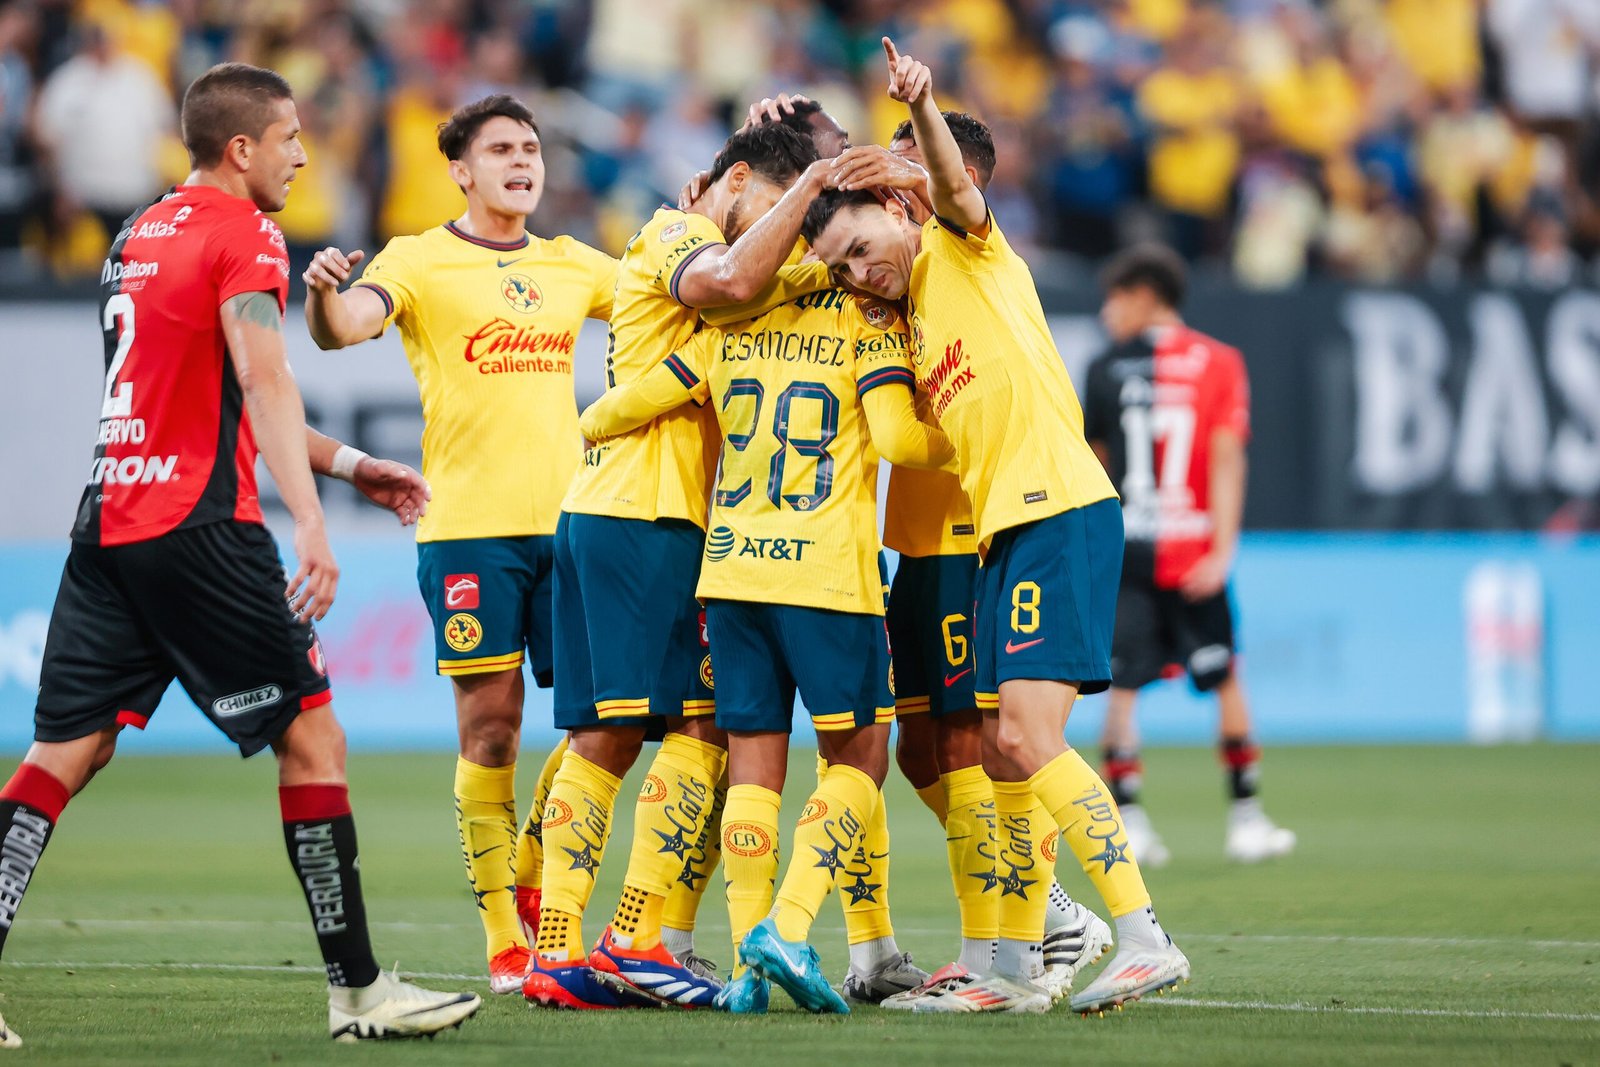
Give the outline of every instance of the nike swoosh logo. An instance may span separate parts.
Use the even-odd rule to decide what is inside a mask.
[[[472,855],[474,859],[479,858],[503,846],[499,845],[496,845],[480,851],[474,851]]]
[[[1041,643],[1046,639],[1040,638],[1018,644],[1013,641],[1009,640],[1004,647],[1007,654],[1012,654]]]
[[[502,261],[497,258],[497,267],[503,269],[522,261],[523,256],[509,260]]]
[[[950,688],[963,677],[972,672],[972,667],[960,672],[953,676],[947,675],[944,678],[944,684],[946,688]]]

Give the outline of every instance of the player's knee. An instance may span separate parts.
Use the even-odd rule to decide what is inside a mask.
[[[1036,747],[1035,739],[1023,723],[1002,720],[994,734],[993,747],[994,754],[1001,760],[1014,766],[1021,766],[1027,764]]]
[[[644,741],[644,728],[622,727],[600,727],[572,731],[569,750],[585,760],[618,777],[626,773],[637,759]]]
[[[481,766],[494,767],[507,766],[516,760],[520,738],[520,723],[513,723],[503,718],[484,718],[479,720],[468,730],[463,730],[461,740],[462,755],[468,760]]]
[[[983,760],[983,736],[981,720],[977,712],[973,711],[950,716],[941,722],[937,743],[937,768],[940,774],[947,774],[963,768],[980,765]]]
[[[905,778],[916,788],[920,789],[931,785],[938,779],[939,769],[935,755],[929,747],[902,731],[898,737],[895,752],[896,763]]]

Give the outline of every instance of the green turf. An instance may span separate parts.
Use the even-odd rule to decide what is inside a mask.
[[[46,856],[0,966],[0,1010],[28,1043],[11,1061],[66,1064],[465,1063],[569,1065],[606,1055],[612,1064],[857,1061],[975,1064],[1116,1063],[1600,1063],[1600,813],[1594,781],[1600,748],[1275,749],[1266,764],[1269,809],[1301,836],[1292,859],[1252,870],[1220,860],[1224,803],[1211,754],[1193,749],[1149,753],[1147,804],[1175,854],[1171,866],[1148,877],[1164,921],[1192,960],[1196,980],[1175,996],[1088,1021],[1061,1010],[1043,1017],[908,1018],[865,1008],[848,1019],[806,1017],[782,1002],[764,1020],[662,1012],[575,1014],[532,1010],[518,997],[494,998],[467,1027],[431,1043],[345,1048],[327,1044],[315,949],[284,856],[268,759],[124,758],[72,806]],[[450,755],[358,756],[351,765],[365,880],[380,958],[413,973],[477,974],[483,947],[462,875],[450,806]],[[894,906],[900,941],[929,967],[947,960],[956,937],[940,832],[901,780],[891,779]],[[627,818],[621,820],[595,897],[595,918],[609,914],[626,854]],[[727,962],[726,917],[717,892],[707,898],[699,946]],[[814,937],[831,969],[843,968],[842,924],[831,901]],[[785,810],[791,820],[807,787],[809,767],[797,756]],[[1081,875],[1062,865],[1063,883],[1096,904]]]

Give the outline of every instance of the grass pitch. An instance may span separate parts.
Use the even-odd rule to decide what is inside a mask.
[[[533,1010],[518,997],[489,998],[476,1020],[434,1042],[345,1047],[327,1042],[319,960],[283,850],[270,759],[121,757],[68,811],[25,903],[0,968],[0,1010],[28,1044],[5,1059],[19,1063],[247,1065],[277,1063],[509,1064],[790,1062],[1183,1064],[1600,1063],[1600,807],[1594,782],[1600,747],[1317,748],[1269,750],[1265,781],[1270,812],[1301,835],[1291,859],[1247,870],[1221,860],[1224,800],[1212,754],[1194,749],[1149,752],[1146,805],[1175,854],[1170,868],[1147,875],[1164,922],[1192,960],[1195,980],[1175,995],[1092,1020],[1059,1010],[1043,1017],[910,1018],[866,1008],[845,1019],[799,1014],[777,990],[772,1016],[749,1019],[665,1011],[580,1014]],[[351,769],[367,895],[379,959],[441,986],[485,987],[481,936],[462,874],[450,805],[452,757],[444,753],[354,757]],[[901,779],[891,774],[892,900],[900,943],[931,970],[954,952],[956,929],[941,832]],[[616,827],[586,934],[596,936],[614,903],[627,853],[628,810]],[[707,896],[697,942],[713,959],[730,960],[725,912],[716,889]],[[831,902],[813,937],[832,971],[844,969],[842,924]],[[792,820],[812,780],[809,753],[798,753],[791,770],[784,821]],[[1069,859],[1059,870],[1068,890],[1099,904]]]

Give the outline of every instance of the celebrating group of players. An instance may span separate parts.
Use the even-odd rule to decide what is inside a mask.
[[[126,224],[106,271],[107,375],[99,441],[46,647],[34,749],[0,794],[7,872],[0,883],[0,942],[63,805],[110,758],[119,729],[143,726],[174,677],[245,755],[271,745],[278,756],[286,839],[329,968],[331,1033],[352,1039],[434,1031],[471,1015],[478,997],[428,992],[378,973],[367,942],[340,735],[314,630],[337,586],[310,471],[342,476],[419,528],[418,582],[434,624],[439,672],[452,679],[460,738],[454,792],[463,858],[485,932],[491,990],[569,1009],[667,1005],[763,1013],[774,982],[812,1012],[848,1012],[846,998],[917,1012],[1046,1011],[1115,940],[1117,956],[1070,1004],[1094,1013],[1187,979],[1190,965],[1157,922],[1134,855],[1161,843],[1118,807],[1137,800],[1130,692],[1180,661],[1202,687],[1223,686],[1223,748],[1235,795],[1229,854],[1256,860],[1293,846],[1254,801],[1255,751],[1235,680],[1225,584],[1242,501],[1247,398],[1239,355],[1181,326],[1182,269],[1157,250],[1126,255],[1108,274],[1107,326],[1122,346],[1092,369],[1094,447],[1025,263],[1007,244],[981,193],[995,165],[992,138],[977,119],[936,108],[929,69],[885,41],[890,95],[910,109],[890,147],[856,146],[819,105],[800,98],[763,101],[705,171],[633,235],[619,262],[570,238],[527,233],[544,177],[535,117],[511,96],[492,96],[457,110],[438,137],[467,213],[421,235],[395,238],[348,287],[362,252],[319,251],[305,272],[307,325],[323,349],[358,344],[397,324],[423,400],[425,478],[308,431],[281,345],[288,260],[271,220],[303,159],[288,87],[270,71],[225,64],[194,83],[182,119],[196,173]],[[896,946],[889,916],[886,778],[892,722],[900,767],[944,828],[961,929],[957,958],[929,976]],[[621,900],[595,944],[581,931],[624,777],[649,739],[661,742],[639,792]],[[530,814],[519,828],[515,781],[526,659],[568,737],[543,765]],[[818,732],[818,783],[790,832],[780,879],[780,803],[797,692]],[[694,949],[695,915],[720,857],[737,960],[730,981]],[[262,528],[253,472],[257,446],[293,516],[298,567],[286,604],[275,546]],[[1112,685],[1105,782],[1062,738],[1074,699]],[[579,417],[573,402],[573,341],[589,317],[610,321],[606,395]],[[807,940],[814,918],[835,887],[844,906],[851,963],[839,996]],[[1069,897],[1052,875],[1059,847],[1075,856],[1110,912],[1112,926]],[[1141,612],[1116,611],[1124,569],[1124,505]],[[876,489],[880,457],[893,465],[881,541]],[[891,590],[883,546],[901,553]]]

